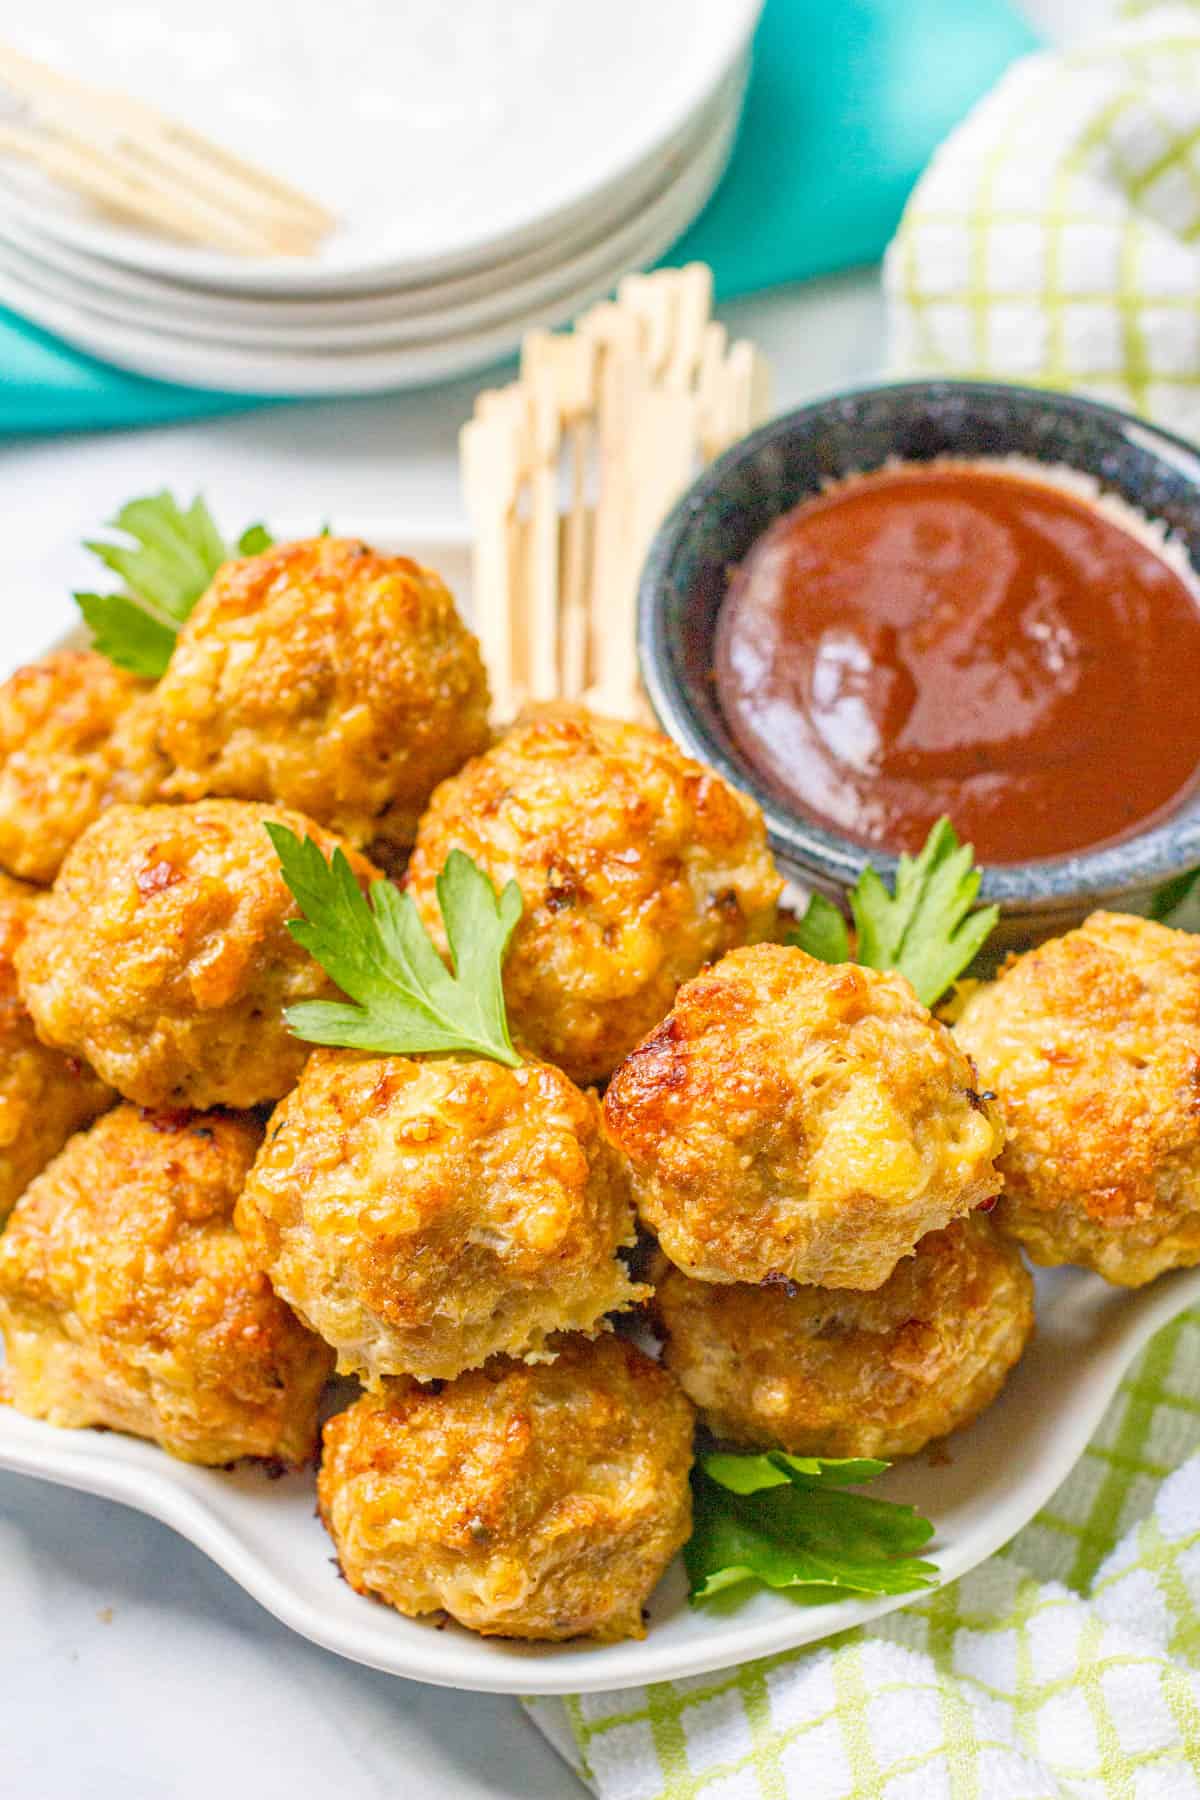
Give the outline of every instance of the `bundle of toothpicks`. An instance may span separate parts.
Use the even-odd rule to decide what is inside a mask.
[[[481,393],[460,440],[461,476],[474,535],[474,616],[491,678],[497,718],[512,719],[528,701],[580,700],[613,717],[648,717],[638,673],[635,637],[637,580],[653,533],[700,468],[767,416],[770,378],[763,356],[748,342],[728,343],[725,328],[712,320],[712,271],[695,265],[626,277],[613,301],[594,306],[569,332],[531,332],[522,345],[519,379],[510,386]]]

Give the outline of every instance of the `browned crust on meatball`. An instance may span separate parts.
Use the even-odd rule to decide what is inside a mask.
[[[15,957],[39,891],[0,874],[0,1225],[32,1178],[55,1156],[72,1134],[110,1106],[116,1097],[81,1058],[64,1055],[40,1042],[18,990]]]
[[[599,1104],[550,1065],[530,1060],[517,1069],[465,1055],[418,1059],[317,1050],[292,1094],[279,1105],[238,1208],[238,1222],[254,1256],[283,1296],[338,1352],[340,1367],[374,1381],[385,1375],[449,1378],[497,1353],[537,1354],[552,1331],[595,1329],[605,1314],[639,1297],[617,1253],[635,1237],[627,1171],[605,1132]]]
[[[328,858],[338,841],[297,813],[235,801],[205,801],[192,806],[116,807],[101,816],[70,851],[52,891],[37,908],[16,959],[23,994],[43,1042],[87,1059],[122,1095],[143,1105],[250,1106],[276,1099],[295,1083],[310,1048],[289,1033],[282,1014],[286,1005],[336,993],[321,969],[286,929],[296,911],[264,824],[274,820],[315,841]],[[351,863],[362,881],[377,873],[352,850]]]
[[[1081,927],[1010,962],[997,981],[974,992],[956,1027],[956,1036],[976,1060],[983,1080],[999,1094],[1009,1132],[1002,1163],[1007,1189],[995,1217],[1041,1264],[1082,1263],[1118,1285],[1139,1286],[1168,1269],[1200,1264],[1200,937],[1136,917],[1099,912]]]
[[[151,688],[91,650],[60,651],[18,670],[0,686],[0,866],[17,876],[42,884],[52,882],[68,849],[103,810],[119,802],[143,802],[156,796],[168,766],[157,747],[147,704]]]
[[[232,1224],[234,1202],[262,1135],[256,1119],[220,1113],[151,1115],[124,1104],[72,1139],[20,1200],[0,1241],[0,1316],[13,1401],[21,1411],[63,1427],[105,1426],[152,1439],[184,1460],[219,1465],[245,1455],[301,1464],[315,1449],[318,1397],[333,1361],[328,1349],[302,1327],[252,1264]]]
[[[998,1117],[978,1092],[971,1062],[901,977],[849,965],[828,965],[786,946],[764,944],[735,951],[681,989],[671,1014],[617,1069],[604,1100],[608,1128],[631,1161],[638,1213],[673,1262],[700,1280],[758,1282],[772,1277],[821,1286],[867,1289],[880,1286],[926,1232],[940,1229],[995,1194],[1001,1184],[993,1163],[1003,1139]]]
[[[325,537],[287,543],[225,565],[182,629],[155,701],[160,739],[176,766],[168,792],[189,801],[214,794],[294,806],[359,845],[378,840],[393,852],[412,843],[418,819],[435,785],[488,743],[488,688],[479,650],[439,576],[408,558],[382,555],[357,540]]]
[[[1033,1284],[1018,1251],[977,1214],[923,1238],[880,1288],[864,1293],[824,1288],[700,1283],[665,1264],[653,1305],[665,1338],[664,1358],[714,1435],[743,1447],[838,1457],[894,1457],[914,1454],[930,1441],[970,1423],[996,1397],[1034,1329]]]
[[[642,1609],[674,1554],[691,1534],[692,1409],[668,1373],[624,1341],[607,1337],[595,1342],[559,1339],[555,1361],[532,1367],[499,1359],[437,1391],[398,1382],[365,1397],[327,1424],[318,1487],[320,1510],[350,1585],[412,1616],[442,1611],[483,1635],[554,1641],[584,1636],[608,1640],[644,1636]]]
[[[601,1080],[665,1014],[680,983],[725,950],[770,934],[781,883],[766,844],[764,823],[756,804],[680,752],[663,734],[564,705],[537,709],[436,791],[420,827],[406,883],[429,930],[443,942],[434,883],[451,848],[466,850],[500,888],[516,880],[526,908],[508,953],[503,979],[510,1018],[525,1042],[583,1084]]]

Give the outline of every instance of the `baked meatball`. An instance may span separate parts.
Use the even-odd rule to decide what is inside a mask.
[[[328,1349],[302,1327],[253,1266],[232,1224],[234,1202],[262,1135],[253,1118],[220,1113],[152,1115],[123,1104],[72,1139],[20,1200],[0,1241],[0,1329],[5,1341],[11,1397],[20,1411],[64,1427],[105,1426],[154,1440],[183,1460],[218,1465],[246,1455],[302,1463],[316,1448],[318,1398],[333,1361]]]
[[[278,802],[297,808],[357,844],[373,844],[390,855],[409,845],[432,788],[488,742],[488,685],[476,641],[464,625],[441,578],[407,558],[381,555],[358,541],[324,537],[292,543],[225,564],[183,628],[155,701],[160,741],[177,766],[167,791],[189,801],[212,795]]]
[[[317,1050],[292,1094],[278,1107],[238,1208],[238,1222],[252,1253],[284,1299],[338,1352],[339,1367],[373,1382],[385,1374],[448,1379],[498,1353],[539,1353],[551,1331],[594,1329],[604,1314],[640,1297],[616,1252],[635,1237],[627,1170],[605,1134],[599,1103],[550,1065],[529,1061],[514,1070],[489,1060],[453,1055],[424,1059]]]
[[[69,847],[105,808],[117,802],[141,803],[156,796],[168,766],[157,748],[149,703],[150,688],[93,651],[62,651],[20,669],[0,686],[0,866],[15,875],[45,885],[53,880]]]
[[[207,801],[191,806],[117,807],[102,815],[70,851],[53,889],[38,905],[17,958],[22,991],[43,1042],[86,1058],[120,1094],[143,1105],[250,1106],[280,1097],[297,1079],[310,1048],[289,1034],[282,1016],[285,1005],[336,992],[315,961],[292,939],[285,923],[296,911],[263,823],[274,819],[315,840],[327,857],[338,840],[287,810],[232,801]],[[376,872],[352,851],[354,869],[363,881]]]
[[[681,990],[672,1013],[618,1068],[604,1101],[609,1128],[632,1162],[636,1207],[671,1261],[698,1279],[719,1282],[781,1280],[831,1287],[877,1289],[926,1232],[940,1229],[996,1194],[1002,1182],[993,1164],[1004,1137],[997,1113],[979,1093],[970,1060],[899,975],[815,961],[797,948],[766,944],[734,951]]]
[[[724,950],[770,934],[781,883],[771,858],[759,809],[652,729],[592,716],[578,706],[539,709],[522,719],[501,741],[438,789],[421,824],[406,883],[429,930],[444,944],[434,882],[451,848],[465,849],[501,889],[511,879],[519,883],[526,908],[508,952],[503,981],[511,1021],[524,1040],[582,1084],[601,1080],[665,1014],[680,983]]]
[[[1139,1286],[1170,1268],[1200,1264],[1200,937],[1138,918],[1099,912],[1081,927],[1011,962],[996,981],[975,991],[956,1026],[956,1036],[976,1061],[983,1081],[998,1092],[1009,1131],[1003,1159],[1006,1189],[995,1216],[1041,1264],[1082,1264],[1121,1286]]]
[[[327,1424],[318,1487],[319,1507],[350,1585],[413,1616],[443,1611],[482,1635],[559,1640],[585,1635],[604,1640],[643,1636],[642,1608],[674,1554],[689,1536],[693,1419],[691,1407],[671,1376],[630,1344],[610,1336],[596,1341],[560,1339],[554,1361],[531,1367],[502,1357],[436,1391],[397,1381],[365,1396]]]
[[[32,1178],[56,1155],[73,1132],[88,1123],[113,1102],[115,1096],[81,1059],[65,1056],[41,1043],[18,991],[14,959],[38,891],[0,874],[0,1225]]]
[[[924,1237],[881,1287],[869,1292],[783,1285],[757,1286],[698,1282],[665,1264],[653,1304],[665,1338],[664,1359],[715,1436],[743,1447],[836,1457],[893,1457],[907,1455],[975,1418],[997,1395],[1033,1329],[1033,1283],[1017,1249],[977,1214]]]

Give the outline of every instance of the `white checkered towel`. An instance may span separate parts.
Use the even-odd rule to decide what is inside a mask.
[[[1157,4],[1074,49],[1036,54],[1019,61],[940,148],[911,198],[884,263],[892,371],[989,376],[1079,391],[1131,407],[1191,436],[1200,437],[1200,4]]]

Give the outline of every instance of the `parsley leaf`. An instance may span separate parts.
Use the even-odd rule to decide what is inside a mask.
[[[918,857],[900,856],[894,895],[890,895],[877,874],[868,865],[850,897],[858,934],[858,960],[868,967],[894,969],[907,976],[920,999],[932,1006],[974,957],[998,922],[999,910],[995,905],[973,912],[981,880],[970,845],[960,845],[949,819],[942,817],[932,829]]]
[[[911,1555],[933,1536],[933,1527],[912,1508],[846,1490],[848,1485],[872,1480],[889,1465],[874,1460],[797,1457],[773,1452],[744,1456],[715,1453],[702,1457],[693,1472],[694,1532],[683,1552],[693,1604],[750,1579],[772,1588],[831,1589],[860,1594],[900,1594],[933,1586],[937,1566]]]
[[[260,522],[247,528],[238,539],[235,547],[238,556],[247,556],[256,555],[272,547],[274,539],[264,524]]]
[[[1161,885],[1153,895],[1150,908],[1150,918],[1167,924],[1192,896],[1200,882],[1200,868],[1194,868]]]
[[[155,681],[165,670],[175,643],[175,631],[125,595],[76,592],[74,598],[91,633],[93,647],[117,666],[137,676]]]
[[[89,540],[85,546],[124,584],[117,593],[77,593],[74,597],[92,633],[94,647],[118,667],[154,680],[165,671],[178,631],[222,564],[234,555],[256,554],[273,542],[264,525],[251,526],[232,546],[224,542],[203,499],[198,495],[185,510],[167,490],[127,503],[110,523],[127,541]]]
[[[785,1485],[798,1476],[820,1486],[843,1486],[865,1484],[883,1474],[890,1465],[885,1461],[864,1458],[842,1459],[812,1456],[795,1456],[779,1450],[757,1454],[710,1453],[705,1460],[705,1473],[731,1492],[745,1494]]]
[[[973,864],[973,846],[961,845],[948,818],[943,817],[934,825],[918,857],[900,856],[894,894],[890,894],[876,871],[868,864],[851,892],[850,901],[857,934],[856,960],[862,965],[881,970],[895,970],[908,978],[921,1002],[932,1007],[973,959],[996,926],[1000,911],[994,905],[973,911],[982,878]],[[840,935],[828,915],[837,912],[830,902],[815,895],[798,929],[787,941],[828,962],[849,960],[849,942],[843,923]]]
[[[852,960],[849,935],[844,918],[836,905],[822,894],[813,894],[803,917],[787,942],[799,947],[818,960],[835,964]]]
[[[293,1033],[309,1042],[400,1055],[455,1051],[473,1053],[516,1068],[521,1062],[509,1035],[502,986],[502,961],[523,908],[519,886],[511,881],[498,899],[489,878],[460,850],[451,851],[437,881],[437,893],[454,967],[448,972],[410,898],[387,880],[376,881],[365,899],[344,853],[338,848],[328,863],[315,843],[274,822],[265,826],[302,917],[289,922],[289,930],[347,995],[351,1003],[315,1001],[289,1007],[284,1014]]]

